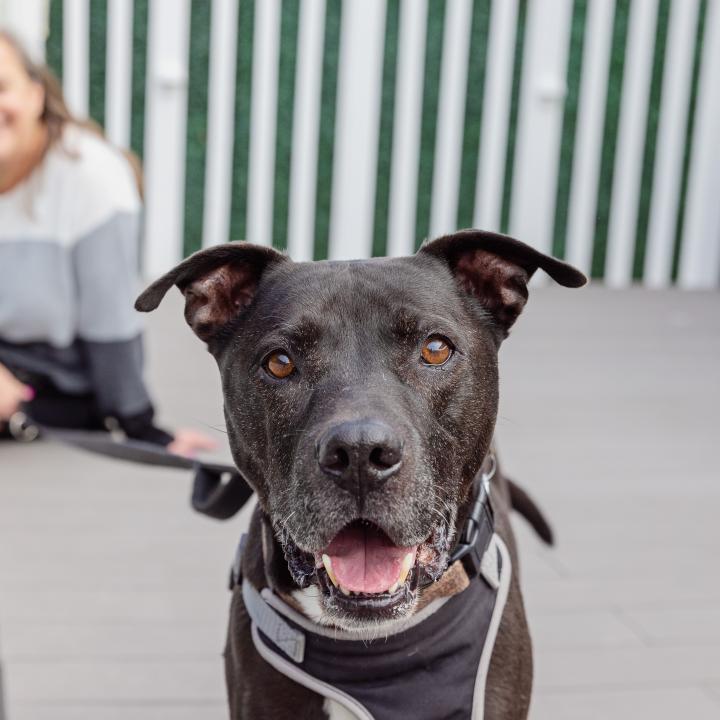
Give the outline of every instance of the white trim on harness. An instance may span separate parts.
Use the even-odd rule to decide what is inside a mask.
[[[305,642],[305,636],[303,632],[292,627],[264,600],[258,592],[248,581],[244,580],[242,584],[242,591],[243,599],[246,609],[252,620],[253,628],[258,627],[272,641],[274,645],[297,663],[302,663],[304,658]]]
[[[324,697],[335,701],[350,711],[359,720],[374,720],[373,716],[369,714],[361,704],[348,695],[329,684],[318,680],[298,668],[290,662],[268,648],[260,638],[258,629],[254,622],[251,625],[251,633],[254,646],[263,659],[283,675],[303,686]]]
[[[492,550],[500,555],[501,563],[501,569],[495,604],[485,643],[478,667],[473,698],[472,720],[483,720],[484,716],[485,696],[486,681],[500,623],[508,596],[512,572],[512,564],[510,556],[504,541],[495,533],[485,556]]]

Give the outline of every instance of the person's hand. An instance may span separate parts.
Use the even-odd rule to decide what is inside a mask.
[[[174,440],[166,447],[169,452],[187,457],[194,457],[200,451],[212,451],[218,447],[218,443],[213,439],[202,433],[192,429],[178,429],[174,435]]]
[[[17,380],[4,366],[0,365],[0,421],[8,420],[18,409],[21,403],[32,400],[35,394],[33,389]]]

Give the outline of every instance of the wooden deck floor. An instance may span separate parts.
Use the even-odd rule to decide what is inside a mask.
[[[717,720],[720,715],[720,479],[718,456],[720,400],[720,294],[608,292],[594,288],[581,292],[538,290],[502,353],[502,405],[497,434],[506,469],[539,500],[555,525],[559,544],[552,550],[542,547],[518,518],[524,590],[535,644],[536,678],[531,716],[534,720],[667,719]],[[3,668],[6,720],[198,720],[226,718],[221,653],[227,610],[226,574],[243,521],[217,523],[192,514],[188,505],[189,480],[183,473],[126,465],[49,445],[25,446],[0,444],[0,657]],[[176,301],[149,318],[148,338],[150,374],[164,417],[183,424],[222,427],[219,392],[213,361],[185,328]]]

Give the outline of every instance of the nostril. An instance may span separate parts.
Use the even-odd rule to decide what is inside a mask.
[[[337,448],[332,454],[326,467],[330,470],[336,472],[342,472],[347,469],[350,463],[349,455],[345,449],[341,448]]]
[[[399,448],[391,447],[379,446],[373,448],[370,452],[368,459],[371,468],[382,471],[398,467],[402,458],[402,452]]]
[[[325,452],[321,453],[320,464],[326,472],[336,475],[341,475],[346,471],[350,464],[350,458],[348,452],[340,446],[330,448],[326,448]]]
[[[400,453],[395,449],[384,447],[374,447],[370,453],[369,458],[370,465],[378,469],[383,470],[389,469],[398,463],[400,459]]]

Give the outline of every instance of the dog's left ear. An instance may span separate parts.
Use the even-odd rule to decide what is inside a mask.
[[[545,255],[526,244],[505,235],[477,230],[463,230],[428,242],[420,249],[419,253],[434,256],[447,264],[461,288],[476,298],[489,311],[506,334],[521,312],[527,300],[529,280],[538,268],[543,270],[558,283],[567,287],[582,287],[588,279],[577,269],[555,258]]]
[[[136,310],[146,312],[156,309],[169,289],[175,284],[185,296],[185,319],[200,339],[209,342],[218,331],[231,320],[236,317],[252,302],[263,274],[269,266],[290,261],[287,257],[271,248],[242,242],[228,242],[193,254],[148,287],[137,299],[135,305]]]

